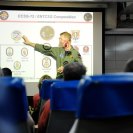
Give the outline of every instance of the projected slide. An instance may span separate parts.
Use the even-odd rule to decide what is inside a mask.
[[[22,36],[25,35],[33,42],[46,45],[53,47],[59,47],[59,39],[60,33],[66,31],[72,34],[72,45],[81,55],[83,63],[86,66],[88,75],[93,75],[93,12],[74,12],[52,11],[35,11],[5,10],[1,10],[0,13],[0,51],[0,63],[1,67],[9,67],[13,72],[13,76],[22,77],[24,78],[26,82],[37,82],[42,75],[47,74],[54,78],[56,77],[56,61],[52,57],[46,56],[40,53],[35,51],[32,47],[23,44]]]

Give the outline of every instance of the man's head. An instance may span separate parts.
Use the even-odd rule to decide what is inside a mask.
[[[62,48],[68,47],[71,43],[71,34],[67,32],[62,32],[60,35],[59,42],[59,46],[64,47]]]
[[[124,72],[133,72],[133,59],[129,59],[126,63],[124,70]]]
[[[12,73],[11,69],[7,68],[2,68],[2,69],[4,76],[8,76],[12,77]]]
[[[43,80],[49,79],[53,79],[48,75],[43,75],[39,80],[38,84],[38,88],[41,89],[42,84]]]
[[[86,68],[83,64],[76,62],[72,62],[74,63],[70,63],[64,66],[63,74],[64,76],[64,80],[79,80],[83,77],[82,76],[86,74]]]

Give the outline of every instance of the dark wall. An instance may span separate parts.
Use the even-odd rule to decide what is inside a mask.
[[[133,58],[133,35],[105,35],[105,73],[120,72],[122,72],[124,68],[125,64],[128,59]]]

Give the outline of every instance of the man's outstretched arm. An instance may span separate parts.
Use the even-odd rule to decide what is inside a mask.
[[[22,37],[24,41],[23,43],[32,47],[33,47],[34,49],[36,44],[31,42],[30,40],[29,42],[29,40],[25,35]]]

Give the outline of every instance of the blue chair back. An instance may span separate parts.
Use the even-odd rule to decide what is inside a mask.
[[[72,81],[68,81],[56,82],[52,84],[51,89],[52,89],[51,94],[51,99],[50,97],[51,103],[51,110],[69,111],[76,111],[77,107],[77,87],[79,83],[79,80],[74,80]]]
[[[28,103],[26,93],[26,91],[23,79],[19,78],[5,77],[1,77],[0,80],[0,119],[5,121],[10,121],[14,123],[17,123],[28,120],[27,119]]]
[[[52,133],[56,131],[58,133],[68,133],[74,122],[75,118],[75,112],[77,108],[77,88],[79,81],[62,81],[60,82],[56,82],[51,85],[51,94],[50,99],[51,111],[50,115],[47,129],[46,133]]]
[[[110,74],[91,76],[85,76],[82,80],[79,86],[78,91],[78,109],[77,114],[76,114],[78,118],[104,118],[111,117],[124,116],[133,115],[133,74],[131,73],[118,73],[116,74]]]
[[[48,80],[44,80],[42,84],[42,86],[40,90],[40,97],[44,100],[48,100],[50,98],[51,92],[51,84],[55,82],[61,81],[63,80],[55,79],[46,79]]]

